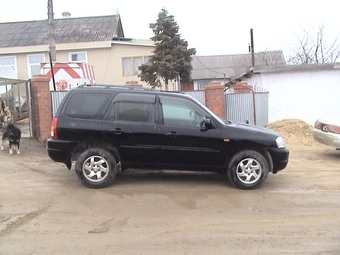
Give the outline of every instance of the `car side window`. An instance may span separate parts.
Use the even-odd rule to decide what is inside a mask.
[[[144,94],[124,93],[118,93],[114,98],[111,104],[109,112],[107,119],[121,121],[142,122],[146,122],[155,123],[155,96],[151,95]]]
[[[94,94],[82,93],[78,93],[73,95],[66,107],[65,112],[66,116],[73,118],[91,119],[95,119],[98,115],[103,106],[110,95],[102,93]]]
[[[205,118],[204,113],[197,105],[190,101],[182,98],[162,96],[160,96],[160,100],[162,108],[163,120],[164,124],[167,125],[184,126],[199,127],[201,123]]]

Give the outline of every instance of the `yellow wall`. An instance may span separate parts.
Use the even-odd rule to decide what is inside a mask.
[[[123,63],[122,59],[125,57],[144,57],[151,56],[154,49],[154,45],[152,41],[148,40],[143,41],[121,42],[106,42],[84,43],[80,43],[56,45],[56,60],[62,62],[69,62],[69,52],[87,52],[88,63],[94,66],[95,70],[96,84],[115,84],[124,85],[128,82],[137,82],[145,87],[150,87],[145,82],[141,82],[137,75],[123,76]],[[28,72],[27,55],[34,54],[45,54],[45,61],[49,62],[48,45],[43,45],[41,46],[21,47],[0,49],[0,56],[16,56],[17,60],[17,65],[18,79],[28,79]],[[168,86],[169,90],[174,90],[174,85],[172,83]]]

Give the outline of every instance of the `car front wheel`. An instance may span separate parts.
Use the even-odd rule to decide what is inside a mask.
[[[266,160],[259,152],[251,150],[244,150],[235,154],[231,159],[228,165],[227,173],[229,181],[238,188],[243,189],[254,189],[260,187],[268,176],[269,169],[268,164]]]
[[[75,168],[77,176],[84,185],[90,188],[102,188],[106,187],[112,183],[117,173],[117,164],[115,159],[112,154],[108,151],[104,149],[98,148],[90,148],[83,152],[79,157],[76,162]]]

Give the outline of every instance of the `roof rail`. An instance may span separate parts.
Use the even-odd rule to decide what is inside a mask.
[[[116,88],[123,89],[138,90],[152,91],[156,90],[152,88],[138,87],[140,86],[123,85],[114,85],[106,84],[83,84],[78,86],[79,87],[84,87],[89,88],[87,87],[100,88]]]

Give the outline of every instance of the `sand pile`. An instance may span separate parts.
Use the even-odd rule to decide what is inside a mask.
[[[285,140],[286,144],[289,145],[298,145],[317,146],[318,144],[319,143],[315,142],[312,136],[312,132],[313,126],[310,125],[298,119],[287,119],[279,121],[278,121],[271,124],[266,127],[267,128],[275,131],[281,134]]]

